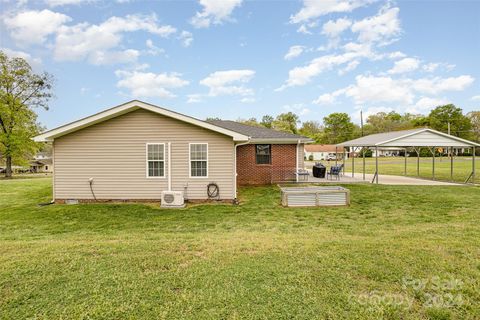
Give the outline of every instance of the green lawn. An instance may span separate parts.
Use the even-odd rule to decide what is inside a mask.
[[[274,187],[241,188],[241,205],[196,205],[183,210],[164,210],[155,205],[126,204],[55,205],[40,207],[36,204],[50,201],[51,179],[0,180],[0,319],[256,319],[480,319],[480,187],[459,187],[350,185],[352,204],[347,208],[323,208],[293,209],[280,207],[279,191]]]
[[[405,169],[405,162],[403,157],[381,157],[379,160],[379,171],[380,175],[384,174],[391,175],[404,175]],[[472,157],[456,157],[454,160],[454,168],[453,181],[460,182],[464,182],[472,171]],[[446,157],[437,157],[435,160],[435,179],[445,181],[451,181],[451,169],[450,159]],[[432,157],[420,158],[419,173],[419,177],[428,179],[432,179],[432,170],[433,164]],[[417,157],[409,157],[407,160],[407,176],[417,177]],[[371,174],[375,173],[375,158],[365,158],[366,165],[365,172]],[[363,173],[363,162],[361,157],[354,159],[355,173]],[[480,158],[476,158],[476,182],[480,184]],[[352,172],[352,159],[345,160],[345,172]],[[314,162],[307,162],[306,165],[309,169]],[[333,164],[335,162],[330,160],[329,164]],[[323,163],[328,163],[327,161],[320,161]]]

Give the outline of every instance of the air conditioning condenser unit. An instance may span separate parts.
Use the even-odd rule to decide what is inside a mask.
[[[182,191],[162,191],[161,198],[161,207],[176,208],[181,208],[185,207],[184,196]]]

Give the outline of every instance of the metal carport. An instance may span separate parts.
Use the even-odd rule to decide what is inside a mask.
[[[473,185],[475,182],[475,148],[480,146],[480,144],[467,140],[463,139],[428,128],[419,128],[415,129],[374,134],[337,144],[337,147],[348,148],[355,153],[355,148],[375,148],[377,154],[379,148],[386,148],[395,147],[405,149],[405,176],[406,174],[407,161],[406,150],[413,147],[417,154],[417,175],[419,175],[419,156],[420,158],[419,148],[424,147],[428,148],[432,154],[432,178],[435,179],[435,149],[443,147],[448,148],[470,148],[472,151],[472,171],[464,183],[471,181]],[[377,155],[375,164],[375,173],[372,182],[378,183],[379,175],[378,160]],[[453,152],[450,152],[450,164],[451,177],[453,181]],[[365,153],[362,151],[363,165],[363,177],[365,180]],[[352,176],[354,176],[354,157],[352,157]]]

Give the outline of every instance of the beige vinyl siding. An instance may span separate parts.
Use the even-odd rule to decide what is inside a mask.
[[[234,199],[233,163],[234,145],[231,137],[144,110],[140,109],[64,136],[56,139],[54,144],[55,164],[55,199],[93,199],[87,179],[94,178],[93,188],[98,199],[160,199],[161,192],[168,189],[168,142],[171,142],[171,171],[172,191],[186,191],[186,197],[190,199],[207,199],[206,187],[209,182],[216,182],[219,186],[221,199]],[[189,143],[208,143],[208,178],[189,178]],[[146,143],[165,143],[165,177],[147,177]]]

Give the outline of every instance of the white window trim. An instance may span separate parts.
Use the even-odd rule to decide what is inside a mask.
[[[189,178],[194,179],[204,179],[208,178],[209,174],[209,147],[208,143],[204,142],[192,142],[194,143],[189,143],[188,151],[189,155]],[[207,165],[207,175],[205,176],[192,176],[191,173],[192,168],[191,165],[192,161],[191,156],[191,145],[206,145],[207,147],[207,155],[206,159]],[[206,161],[204,160],[192,160],[195,161]]]
[[[157,143],[151,142],[153,143],[146,143],[145,148],[145,152],[146,160],[145,165],[146,163],[146,178],[149,179],[165,179],[166,177],[166,170],[167,172],[166,163],[166,152],[165,143]],[[149,164],[148,153],[148,146],[150,145],[162,145],[163,147],[163,160],[149,160],[152,161],[163,161],[164,165],[164,171],[162,176],[149,176],[149,170],[148,162]]]

